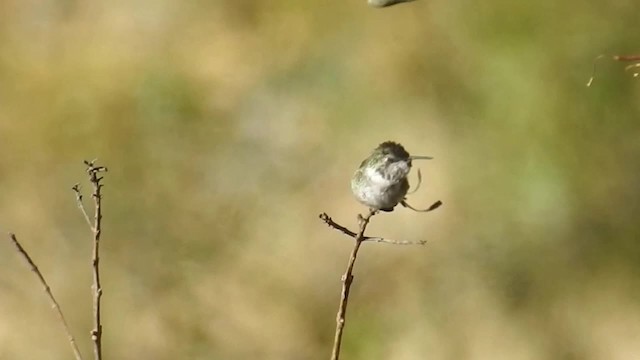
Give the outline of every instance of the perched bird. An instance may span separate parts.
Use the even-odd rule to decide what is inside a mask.
[[[406,196],[409,189],[409,183],[407,177],[412,167],[412,160],[427,159],[433,159],[428,156],[412,156],[398,143],[388,141],[382,143],[374,149],[372,153],[364,160],[356,171],[351,181],[351,188],[353,193],[358,201],[374,210],[391,211],[399,204],[416,211],[430,211],[441,205],[439,201],[426,210],[417,210],[406,203]]]
[[[381,8],[382,7],[386,7],[394,5],[401,3],[414,1],[416,0],[368,0],[368,4],[373,7],[377,7]]]

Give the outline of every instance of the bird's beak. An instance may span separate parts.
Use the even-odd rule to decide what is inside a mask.
[[[429,160],[433,159],[433,157],[427,156],[410,156],[409,159],[412,160],[421,160],[421,159],[425,160]]]

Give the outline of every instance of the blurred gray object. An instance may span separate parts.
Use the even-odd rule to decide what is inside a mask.
[[[401,3],[414,1],[416,0],[368,0],[368,4],[373,7],[386,7],[394,5]]]

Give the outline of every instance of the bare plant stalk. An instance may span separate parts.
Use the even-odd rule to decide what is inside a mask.
[[[395,245],[424,245],[428,242],[425,240],[413,241],[395,240],[381,237],[363,236],[362,241],[366,241],[383,243]],[[335,229],[352,238],[357,239],[358,233],[354,232],[343,226],[335,222],[329,215],[325,213],[320,213],[319,218],[329,226]]]
[[[75,339],[71,333],[71,332],[61,308],[53,294],[51,289],[44,277],[32,259],[16,238],[15,234],[10,233],[9,236],[17,250],[28,264],[33,272],[36,274],[48,297],[54,310],[57,314],[59,319],[62,324],[73,352],[76,360],[82,360],[82,356],[76,343]]]
[[[337,223],[326,213],[320,213],[319,218],[329,226],[356,240],[350,256],[346,270],[342,278],[342,288],[339,308],[336,318],[336,327],[331,360],[339,360],[343,332],[346,322],[346,313],[351,285],[353,281],[353,271],[358,252],[362,243],[366,241],[379,242],[397,245],[424,245],[427,241],[419,241],[415,242],[407,241],[399,241],[387,239],[380,237],[372,237],[364,235],[367,226],[372,216],[376,214],[378,210],[370,209],[366,216],[358,215],[359,221],[359,231],[356,233]],[[443,204],[439,201],[432,205],[429,209],[422,211],[431,211]]]
[[[77,185],[73,187],[78,205],[92,232],[93,236],[93,247],[92,258],[93,280],[92,290],[93,300],[93,316],[94,324],[91,333],[91,338],[94,344],[94,360],[102,360],[102,334],[101,311],[101,299],[103,292],[101,287],[99,265],[100,258],[99,255],[99,249],[102,226],[102,184],[101,182],[103,178],[99,174],[107,171],[107,167],[96,166],[95,161],[85,161],[90,181],[93,187],[92,197],[94,201],[94,219],[92,224],[83,204],[79,186]]]
[[[349,259],[345,273],[342,277],[342,287],[340,303],[336,319],[336,328],[332,353],[331,360],[338,360],[339,358],[343,332],[346,321],[346,313],[351,285],[353,280],[353,270],[359,249],[362,243],[365,239],[364,233],[371,217],[376,214],[376,211],[370,209],[368,214],[364,217],[360,217],[359,232],[356,234],[354,246]]]
[[[602,54],[598,56],[593,60],[593,65],[592,74],[589,80],[585,86],[590,87],[595,79],[596,68],[596,64],[600,59],[610,57],[613,61],[628,62],[637,62],[625,67],[625,71],[634,70],[640,66],[640,55],[608,55]],[[640,76],[640,72],[634,72],[632,76],[636,77]]]

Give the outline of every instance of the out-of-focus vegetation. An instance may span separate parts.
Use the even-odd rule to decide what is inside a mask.
[[[410,199],[416,207],[441,199],[446,205],[431,214],[419,214],[403,209],[373,218],[370,233],[405,240],[429,239],[427,247],[397,247],[367,243],[357,263],[343,348],[344,359],[629,359],[640,354],[640,101],[640,83],[624,73],[619,63],[602,61],[594,86],[585,88],[596,54],[640,53],[637,1],[499,1],[467,2],[424,0],[383,10],[369,8],[364,1],[7,1],[0,3],[0,232],[15,231],[48,278],[86,355],[90,356],[90,235],[69,187],[84,179],[82,160],[97,157],[110,168],[105,183],[102,259],[104,295],[104,355],[110,359],[328,359],[342,274],[351,243],[316,219],[321,210],[354,227],[356,214],[365,210],[350,196],[349,179],[359,162],[382,140],[399,140],[411,153],[435,156],[436,160],[422,164],[423,188]],[[0,249],[0,359],[70,359],[68,344],[38,284],[7,241]]]

